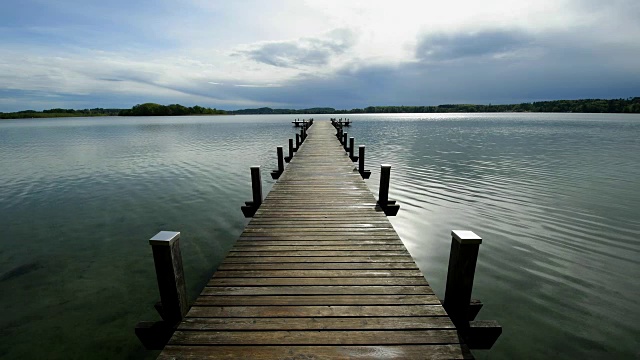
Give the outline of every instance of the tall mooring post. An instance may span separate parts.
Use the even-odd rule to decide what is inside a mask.
[[[272,171],[271,173],[272,179],[278,179],[280,176],[284,171],[284,166],[283,147],[278,145],[277,150],[277,161],[278,167],[277,169]]]
[[[163,320],[154,322],[146,321],[139,322],[135,328],[135,333],[146,349],[162,349],[170,339],[177,326],[187,313],[189,309],[183,266],[179,242],[180,232],[168,231],[161,231],[149,240],[152,250],[160,299],[155,307]]]
[[[158,286],[160,294],[161,310],[162,317],[168,324],[176,324],[180,322],[189,309],[186,292],[186,286],[184,276],[181,253],[179,244],[180,232],[165,231],[161,231],[149,240],[152,249]]]
[[[354,156],[355,141],[354,137],[350,137],[349,140],[349,153],[350,159],[354,162],[358,161],[358,156]]]
[[[454,230],[450,233],[452,237],[444,301],[443,306],[467,344],[471,349],[487,349],[491,348],[502,332],[501,326],[494,320],[473,321],[482,307],[482,302],[471,298],[479,247],[483,239],[472,231],[462,230]]]
[[[293,139],[289,138],[288,141],[289,150],[288,155],[284,160],[288,163],[292,160],[294,152],[295,151],[293,143]]]
[[[378,204],[387,216],[395,216],[399,209],[399,205],[396,205],[396,201],[392,200],[389,200],[388,193],[389,195],[390,177],[391,165],[381,164],[381,170],[379,190]]]
[[[367,179],[371,176],[371,171],[367,170],[365,170],[365,145],[360,145],[359,148],[359,172],[363,179]]]
[[[245,206],[241,206],[241,209],[245,217],[252,217],[260,206],[262,202],[262,186],[261,181],[260,166],[253,166],[249,169],[251,170],[252,192],[252,201],[245,202]]]

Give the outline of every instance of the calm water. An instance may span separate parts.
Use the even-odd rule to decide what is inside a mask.
[[[498,319],[505,331],[491,352],[475,352],[479,358],[627,358],[640,356],[640,311],[637,304],[640,288],[640,116],[565,114],[405,114],[348,116],[356,123],[348,132],[367,147],[367,162],[373,174],[367,184],[376,192],[380,163],[392,164],[391,197],[400,201],[402,209],[391,221],[437,293],[443,297],[451,229],[470,229],[483,237],[473,295],[486,303],[478,319]],[[295,132],[289,121],[297,116],[238,116],[224,117],[51,119],[0,121],[0,358],[59,358],[153,358],[158,353],[144,351],[132,331],[137,320],[158,320],[152,305],[158,299],[148,238],[161,230],[181,231],[183,256],[190,296],[195,297],[246,223],[238,206],[250,198],[249,165],[262,165],[266,192],[272,184],[265,170],[275,169],[275,146],[284,145]]]

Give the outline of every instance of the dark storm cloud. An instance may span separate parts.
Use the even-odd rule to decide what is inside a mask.
[[[503,54],[528,46],[532,40],[527,36],[517,31],[496,30],[473,33],[435,34],[426,35],[419,40],[416,49],[416,58],[423,60],[443,61],[460,59],[470,57],[489,56]]]
[[[238,54],[246,56],[255,61],[279,67],[318,66],[327,64],[332,56],[338,55],[343,53],[353,46],[355,40],[354,35],[351,31],[344,29],[339,29],[331,32],[322,37],[310,38],[302,38],[297,40],[273,42],[258,44],[249,50],[239,51]]]

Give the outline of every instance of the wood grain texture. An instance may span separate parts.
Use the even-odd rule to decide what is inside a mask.
[[[309,130],[308,135],[240,236],[197,299],[158,359],[329,359],[365,358],[382,359],[463,359],[472,358],[465,345],[461,344],[455,327],[385,215],[376,204],[376,200],[335,136],[335,131],[329,122],[317,121]]]

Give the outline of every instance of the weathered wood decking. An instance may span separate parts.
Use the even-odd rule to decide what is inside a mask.
[[[308,137],[243,232],[235,245],[194,304],[161,354],[160,359],[189,358],[292,359],[399,358],[470,358],[470,353],[460,342],[454,326],[383,212],[376,209],[376,201],[336,138],[330,122],[315,122]]]

